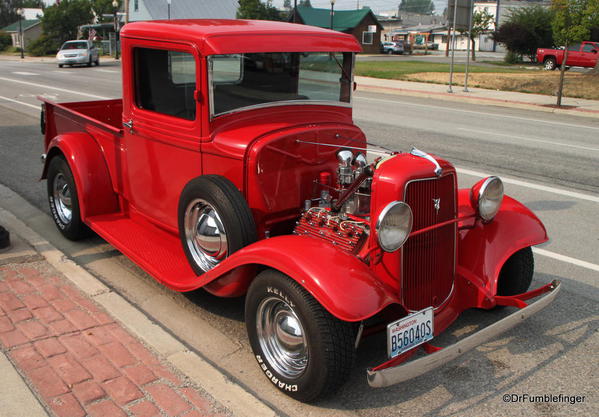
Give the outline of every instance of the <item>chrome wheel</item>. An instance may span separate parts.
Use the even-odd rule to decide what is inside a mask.
[[[210,270],[228,256],[228,248],[227,235],[222,222],[217,212],[213,206],[206,201],[201,199],[195,199],[189,203],[186,209],[184,217],[185,240],[190,253],[195,263],[204,271]]]
[[[56,212],[61,222],[68,225],[71,221],[73,212],[72,209],[72,201],[71,190],[63,174],[60,173],[55,176],[53,183],[53,199]]]
[[[298,317],[288,303],[278,298],[270,297],[261,301],[256,314],[256,323],[258,340],[262,351],[267,361],[277,373],[289,379],[295,379],[301,376],[307,368],[308,360],[308,349],[304,330]]]

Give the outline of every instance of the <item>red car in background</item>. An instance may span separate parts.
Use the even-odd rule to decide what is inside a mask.
[[[566,66],[595,67],[599,56],[599,42],[594,42],[586,41],[579,44],[572,45],[568,47],[568,54]],[[564,58],[565,49],[555,49],[539,48],[537,51],[537,62],[543,63],[545,70],[554,70],[562,65]]]

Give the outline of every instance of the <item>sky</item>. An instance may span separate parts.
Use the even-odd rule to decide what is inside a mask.
[[[360,8],[364,6],[368,6],[376,13],[393,10],[397,10],[399,3],[400,5],[401,0],[336,0],[335,5],[335,9],[347,10],[352,9],[356,9],[358,2]],[[433,0],[435,7],[435,14],[442,14],[443,10],[447,7],[447,0]],[[311,0],[312,6],[318,8],[331,8],[330,0]],[[273,0],[273,6],[282,7],[284,0]],[[291,0],[291,4],[293,5],[293,0]]]

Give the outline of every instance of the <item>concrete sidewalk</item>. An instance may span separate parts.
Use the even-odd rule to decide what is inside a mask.
[[[8,212],[0,208],[0,223],[11,232],[11,248],[0,251],[0,374],[4,377],[0,389],[0,415],[36,417],[131,416],[275,416],[271,409],[204,360],[122,298],[74,263]]]
[[[448,85],[384,79],[356,76],[355,80],[358,86],[358,91],[374,91],[391,94],[406,95],[478,104],[503,106],[556,113],[599,118],[599,100],[592,100],[564,97],[562,101],[563,108],[555,108],[556,97],[545,95],[493,90],[469,87],[469,92],[464,92],[463,86],[453,86],[453,93],[448,93]]]

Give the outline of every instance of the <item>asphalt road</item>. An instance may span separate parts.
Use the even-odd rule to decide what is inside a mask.
[[[357,91],[354,102],[356,120],[372,142],[407,151],[412,146],[443,156],[458,166],[461,186],[470,186],[485,174],[499,174],[506,181],[506,192],[525,203],[544,221],[551,239],[536,255],[535,287],[559,278],[565,286],[557,301],[541,313],[501,337],[428,374],[397,386],[377,390],[367,387],[364,369],[381,361],[383,339],[376,337],[359,347],[357,366],[341,392],[329,401],[305,406],[279,395],[261,375],[250,353],[243,322],[243,299],[218,299],[200,291],[184,295],[166,290],[98,237],[79,243],[65,241],[55,229],[48,215],[44,182],[39,182],[41,145],[38,94],[63,102],[120,97],[120,67],[115,63],[94,68],[58,68],[49,63],[0,62],[0,183],[9,187],[34,206],[24,205],[20,199],[5,199],[0,202],[80,264],[145,310],[153,318],[281,413],[293,416],[437,416],[462,415],[543,416],[598,415],[598,331],[599,223],[597,216],[599,205],[599,120],[520,110]],[[468,311],[434,342],[443,346],[509,313],[505,311]],[[502,400],[505,394],[545,394],[586,395],[584,402],[575,404],[536,402],[513,403]]]

